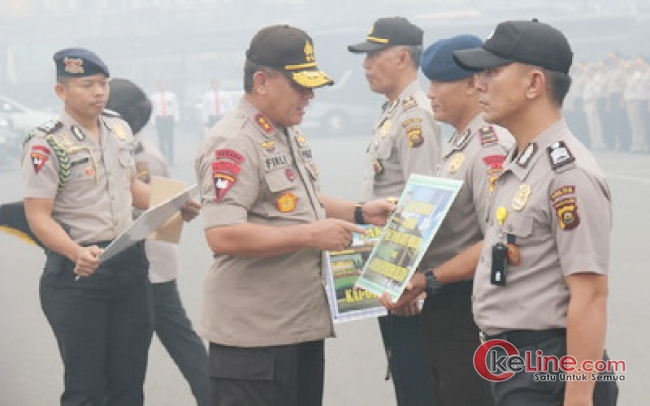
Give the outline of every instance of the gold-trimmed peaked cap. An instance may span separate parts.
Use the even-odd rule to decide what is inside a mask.
[[[318,69],[315,58],[313,40],[307,33],[300,29],[286,25],[274,25],[263,28],[254,36],[246,53],[247,60],[255,64],[284,72],[292,80],[299,85],[306,88],[316,88],[327,85],[331,85],[335,82],[324,72]]]
[[[93,52],[83,48],[67,48],[57,52],[52,56],[55,63],[57,77],[82,77],[91,76],[97,74],[102,74],[110,78],[109,69],[103,61]]]
[[[367,35],[366,40],[367,41],[348,46],[348,50],[353,53],[363,53],[375,51],[393,46],[421,46],[423,42],[423,30],[402,17],[387,17],[376,20]]]

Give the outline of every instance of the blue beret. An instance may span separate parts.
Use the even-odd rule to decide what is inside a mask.
[[[460,80],[472,76],[475,72],[461,68],[455,62],[453,56],[453,51],[460,50],[477,48],[482,46],[483,42],[480,38],[472,35],[461,35],[450,38],[438,40],[428,47],[424,52],[421,59],[421,68],[425,76],[430,80],[445,82]]]
[[[56,67],[56,75],[66,77],[83,77],[98,74],[104,74],[106,77],[110,77],[109,70],[103,61],[93,52],[82,48],[68,48],[56,52],[53,57]]]

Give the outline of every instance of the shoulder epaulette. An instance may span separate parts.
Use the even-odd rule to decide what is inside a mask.
[[[32,131],[28,133],[23,143],[23,145],[27,144],[31,139],[39,133],[43,133],[44,135],[48,135],[53,133],[60,129],[63,125],[63,123],[57,119],[53,119],[45,122],[40,125],[32,130]]]
[[[560,172],[569,169],[576,165],[567,165],[575,162],[575,158],[570,151],[564,142],[565,141],[559,141],[547,147],[547,151],[550,163],[553,170]]]
[[[405,111],[407,111],[417,106],[417,102],[414,97],[411,96],[405,99],[404,99],[402,103],[404,112]]]
[[[483,127],[479,129],[479,136],[480,142],[482,146],[488,146],[494,144],[498,142],[498,137],[493,127],[488,125]]]

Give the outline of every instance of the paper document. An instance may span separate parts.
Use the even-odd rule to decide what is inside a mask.
[[[99,257],[100,261],[104,261],[112,257],[142,240],[165,223],[174,215],[178,212],[186,201],[191,199],[194,194],[198,191],[198,185],[195,185],[186,189],[163,202],[145,211],[132,223],[130,227],[123,232],[109,245]]]

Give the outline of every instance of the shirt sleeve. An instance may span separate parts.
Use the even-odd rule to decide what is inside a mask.
[[[442,147],[441,132],[438,125],[435,121],[428,113],[421,109],[413,109],[412,112],[407,112],[399,124],[399,128],[395,137],[395,145],[400,158],[404,179],[408,179],[412,173],[430,176],[434,176],[442,159]]]
[[[558,174],[551,183],[549,194],[549,201],[552,217],[552,231],[554,235],[563,272],[567,276],[578,273],[592,273],[604,275],[608,273],[610,254],[610,234],[612,223],[611,205],[609,188],[603,179],[580,168],[574,168]]]
[[[218,137],[203,148],[196,162],[197,178],[201,193],[202,213],[205,229],[209,228],[248,222],[248,213],[257,200],[261,181],[258,158],[255,144],[242,133],[234,137]]]
[[[59,182],[59,163],[56,154],[48,144],[43,137],[35,136],[25,145],[21,171],[25,189],[24,198],[45,198],[54,199],[58,190]]]

